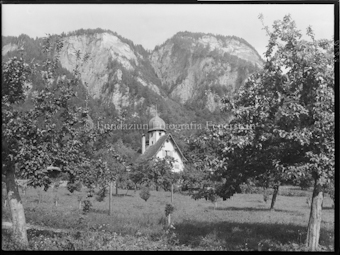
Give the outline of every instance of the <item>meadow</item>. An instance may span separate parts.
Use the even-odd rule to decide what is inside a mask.
[[[311,191],[303,191],[296,187],[281,187],[274,211],[269,211],[270,199],[264,203],[262,194],[236,194],[231,199],[224,201],[218,200],[216,209],[211,201],[201,200],[194,200],[189,196],[179,193],[174,194],[174,203],[175,210],[172,215],[173,228],[166,228],[165,205],[170,202],[171,192],[151,191],[151,196],[146,202],[140,198],[139,192],[120,190],[118,195],[113,194],[113,214],[109,216],[108,196],[101,203],[91,198],[93,206],[86,215],[79,210],[78,195],[86,196],[86,191],[70,193],[65,187],[61,187],[57,190],[59,199],[58,207],[52,202],[55,195],[51,189],[44,193],[39,204],[37,189],[29,188],[26,194],[21,194],[25,209],[26,221],[30,224],[50,228],[64,230],[64,232],[56,232],[32,228],[28,230],[29,244],[29,249],[36,250],[244,250],[281,250],[285,251],[304,250],[304,246],[310,209],[306,202],[306,198],[311,195]],[[334,215],[333,202],[327,195],[324,200],[320,241],[321,250],[333,251],[334,237]],[[2,229],[3,249],[12,249],[16,248],[10,238],[10,231]],[[9,208],[2,206],[2,221],[10,221]]]

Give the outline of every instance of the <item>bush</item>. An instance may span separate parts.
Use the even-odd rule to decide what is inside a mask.
[[[140,193],[140,197],[146,202],[149,198],[151,196],[149,188],[146,187],[142,188],[142,189]]]
[[[82,184],[79,182],[72,183],[68,182],[67,184],[67,188],[70,193],[74,193],[72,192],[76,191],[80,192],[82,188]]]
[[[96,199],[98,202],[102,202],[106,196],[107,194],[108,193],[106,188],[104,186],[103,188],[99,190],[96,194]]]
[[[174,206],[171,204],[166,204],[165,209],[165,214],[167,217],[170,213],[171,215],[174,210]]]
[[[83,204],[83,213],[86,214],[89,212],[92,206],[92,204],[90,200],[85,200]]]

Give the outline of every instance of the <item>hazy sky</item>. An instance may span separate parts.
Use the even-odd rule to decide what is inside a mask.
[[[136,44],[141,44],[147,49],[152,49],[180,31],[201,32],[225,35],[233,35],[243,38],[256,48],[261,55],[265,50],[268,40],[258,18],[259,12],[263,14],[266,25],[271,26],[274,20],[281,19],[285,15],[290,13],[298,28],[305,34],[306,29],[310,24],[314,30],[317,39],[325,38],[332,39],[334,28],[334,6],[330,4],[293,4],[289,5],[275,4],[189,4],[182,5],[170,4],[94,4],[90,5],[82,4],[2,4],[2,35],[7,35],[17,36],[23,33],[35,38],[43,36],[47,33],[56,34],[72,31],[82,28],[98,28],[109,29],[132,41]]]

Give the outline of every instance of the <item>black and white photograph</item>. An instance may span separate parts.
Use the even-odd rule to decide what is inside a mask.
[[[338,92],[339,4],[336,0],[315,3],[294,1],[276,2],[249,2],[135,3],[23,3],[1,2],[2,56],[1,77],[2,143],[2,251],[100,251],[228,251],[339,252],[339,235],[335,224],[339,219],[336,186],[336,146],[335,97]]]

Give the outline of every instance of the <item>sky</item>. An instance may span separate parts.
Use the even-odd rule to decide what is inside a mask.
[[[274,20],[281,19],[286,15],[290,13],[298,28],[304,34],[309,24],[313,29],[317,39],[332,39],[334,32],[334,5],[328,4],[206,4],[90,4],[2,4],[2,36],[17,36],[23,33],[33,37],[42,37],[48,34],[58,34],[79,29],[97,28],[108,29],[115,32],[137,44],[141,44],[145,48],[151,50],[180,31],[200,32],[224,35],[232,35],[243,38],[249,43],[263,56],[268,40],[258,16],[261,12],[264,17],[264,24],[271,27]]]

